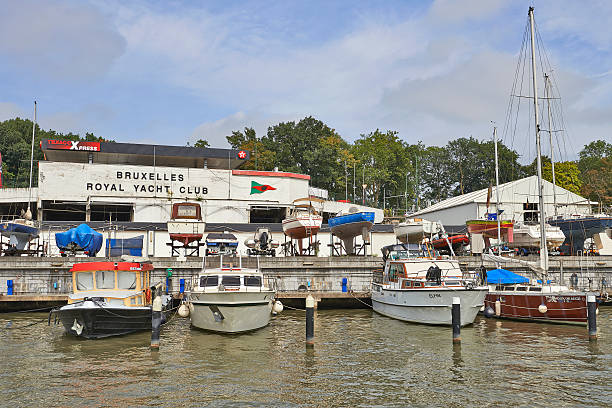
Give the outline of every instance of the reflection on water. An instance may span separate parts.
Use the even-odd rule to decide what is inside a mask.
[[[191,329],[188,320],[176,318],[162,332],[160,353],[149,351],[150,332],[93,341],[66,336],[60,326],[48,326],[44,323],[22,328],[45,318],[44,314],[0,314],[0,372],[3,401],[12,401],[21,406],[328,406],[384,406],[431,405],[455,406],[574,405],[607,406],[612,405],[612,309],[602,309],[599,318],[599,340],[589,343],[586,327],[526,323],[478,318],[473,326],[461,329],[462,344],[453,345],[451,328],[412,325],[384,317],[367,310],[318,310],[315,324],[315,348],[305,348],[305,323],[302,311],[285,311],[266,328],[239,336],[220,335]]]

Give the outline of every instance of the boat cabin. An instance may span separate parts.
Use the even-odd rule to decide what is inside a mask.
[[[199,203],[193,203],[186,202],[182,203],[174,203],[172,206],[171,215],[171,219],[185,219],[202,220],[201,207]]]
[[[198,288],[197,291],[208,293],[211,292],[252,292],[269,291],[273,285],[271,281],[264,277],[262,273],[254,269],[244,269],[227,267],[216,269],[199,275],[197,284]]]
[[[150,275],[154,265],[147,263],[113,262],[87,262],[74,264],[71,270],[72,274],[73,293],[69,297],[68,304],[74,303],[87,298],[104,298],[108,304],[119,306],[126,306],[130,307],[151,305]]]

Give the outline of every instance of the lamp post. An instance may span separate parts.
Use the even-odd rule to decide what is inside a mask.
[[[408,196],[407,192],[408,178],[408,172],[406,173],[405,182],[405,215],[409,214],[408,213]]]
[[[362,168],[362,185],[363,189],[362,192],[362,205],[365,205],[365,190],[367,186],[365,183],[365,163]]]

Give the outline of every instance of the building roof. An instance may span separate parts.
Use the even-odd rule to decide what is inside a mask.
[[[45,160],[61,162],[88,163],[90,153],[94,163],[111,164],[124,164],[150,166],[196,168],[203,168],[206,162],[207,167],[213,169],[235,169],[239,167],[250,158],[250,152],[246,150],[211,148],[198,148],[186,146],[176,146],[104,142],[92,142],[45,139],[41,141],[40,146],[45,156]]]
[[[501,184],[499,188],[500,201],[503,203],[522,203],[526,201],[534,203],[538,202],[537,183],[537,176],[531,176],[529,177]],[[488,188],[480,190],[457,196],[444,200],[410,215],[413,216],[418,216],[445,209],[472,203],[487,203]],[[558,205],[577,204],[583,204],[589,206],[597,203],[590,201],[585,198],[556,185],[555,189]],[[553,203],[553,184],[543,179],[543,192],[545,203]],[[496,187],[493,186],[490,202],[493,206],[496,200]]]

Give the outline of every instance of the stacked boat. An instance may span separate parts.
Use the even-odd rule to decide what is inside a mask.
[[[342,212],[338,213],[335,217],[329,218],[328,223],[332,233],[334,235],[341,239],[344,245],[344,249],[348,255],[354,255],[356,252],[355,237],[361,235],[364,244],[370,244],[370,234],[374,221],[374,212],[359,212],[356,207],[351,207],[346,213]]]
[[[191,243],[201,241],[205,230],[205,223],[202,219],[201,208],[199,203],[194,203],[184,202],[182,203],[176,203],[172,205],[171,220],[167,222],[167,226],[171,241],[179,241],[183,246],[187,246]]]
[[[405,221],[394,226],[394,232],[396,237],[400,242],[405,244],[410,243],[421,243],[424,238],[430,238],[441,230],[438,223],[419,218],[413,218],[411,219],[406,219]]]
[[[322,203],[322,200],[312,197],[308,197],[294,200],[294,205],[287,216],[282,222],[283,232],[292,240],[297,241],[298,248],[297,250],[299,255],[304,254],[305,250],[303,244],[303,239],[308,239],[308,245],[305,251],[310,254],[316,246],[316,237],[321,227],[323,219],[318,210],[314,207],[314,203]]]

